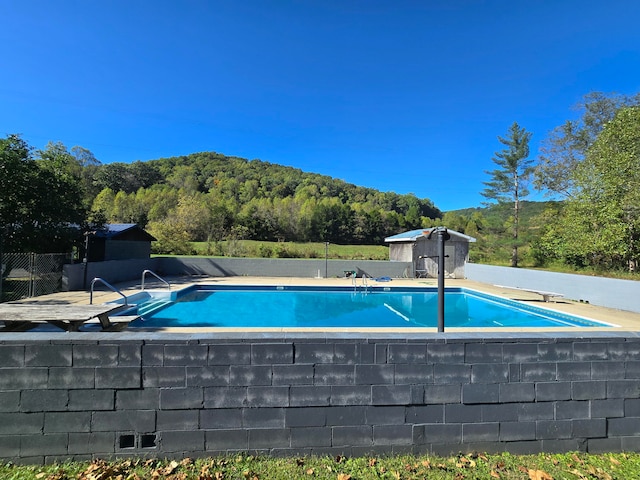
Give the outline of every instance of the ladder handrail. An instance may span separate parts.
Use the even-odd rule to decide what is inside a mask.
[[[152,275],[162,282],[171,290],[171,286],[169,283],[154,272],[150,270],[147,269],[142,272],[141,287],[141,291],[144,291],[145,278],[146,274],[150,274]]]
[[[366,273],[363,273],[362,278],[362,283],[365,293],[368,293],[368,284],[367,277]]]
[[[120,291],[120,290],[113,286],[103,279],[99,277],[95,277],[91,282],[90,287],[90,304],[93,304],[93,300],[94,284],[98,281],[102,283],[107,287],[114,292],[120,294],[124,299],[124,305],[128,307],[128,300],[125,294]]]

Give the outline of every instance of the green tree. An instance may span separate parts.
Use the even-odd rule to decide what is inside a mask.
[[[483,183],[487,186],[481,193],[485,198],[502,203],[513,202],[512,243],[511,266],[518,267],[518,248],[519,220],[521,206],[519,202],[528,195],[527,184],[533,171],[532,160],[528,159],[531,134],[514,122],[509,129],[506,137],[498,136],[498,140],[507,147],[496,153],[492,160],[500,168],[484,172],[491,176],[491,180]]]

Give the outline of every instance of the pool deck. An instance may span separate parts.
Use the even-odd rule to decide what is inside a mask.
[[[446,279],[445,287],[459,287],[478,291],[573,315],[611,324],[616,327],[590,327],[586,328],[572,327],[536,328],[447,328],[445,323],[445,331],[452,332],[569,332],[619,331],[640,332],[640,313],[631,312],[596,306],[563,298],[558,298],[545,303],[540,295],[535,293],[460,279]],[[352,287],[352,278],[326,278],[262,277],[183,277],[167,278],[174,290],[197,284],[232,285],[336,286]],[[89,293],[82,291],[57,293],[24,300],[32,305],[89,304]],[[417,279],[394,279],[389,282],[377,282],[372,279],[368,279],[369,286],[414,287],[437,287],[437,279],[427,278]],[[93,304],[99,304],[123,298],[115,292],[99,289],[93,293]],[[175,333],[200,331],[205,332],[228,331],[231,329],[201,328],[165,328],[161,331]],[[130,295],[140,291],[140,282],[128,282],[115,285],[125,294]],[[320,329],[324,331],[375,332],[382,333],[388,331],[398,332],[398,329],[359,329]],[[167,290],[162,284],[149,282],[147,290]],[[277,331],[308,331],[312,329],[277,329]],[[233,329],[240,331],[256,331],[256,329]],[[408,333],[415,329],[410,328],[401,330]],[[358,287],[362,284],[362,280],[357,278]],[[425,328],[414,330],[424,332]],[[271,332],[275,329],[264,329]]]

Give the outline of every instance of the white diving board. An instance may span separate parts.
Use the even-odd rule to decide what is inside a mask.
[[[524,291],[538,294],[542,296],[544,302],[549,302],[553,298],[560,298],[564,297],[564,294],[553,292],[540,290],[509,286],[498,285],[494,285],[495,287],[508,289]]]

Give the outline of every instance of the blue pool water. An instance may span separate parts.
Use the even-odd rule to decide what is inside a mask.
[[[366,291],[341,288],[287,287],[241,287],[197,286],[175,293],[172,302],[149,302],[149,313],[143,313],[143,318],[131,324],[132,327],[313,327],[437,327],[437,288],[412,289],[373,287]],[[445,304],[445,321],[447,327],[575,327],[608,326],[601,323],[461,288],[446,289]],[[144,304],[139,306],[141,314],[145,309]]]

